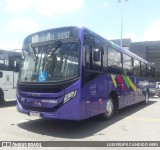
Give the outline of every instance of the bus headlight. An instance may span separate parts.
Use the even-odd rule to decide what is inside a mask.
[[[25,97],[21,97],[21,101],[24,102],[25,101]]]
[[[65,103],[76,96],[77,90],[75,90],[65,95],[64,100],[63,104],[64,103]]]

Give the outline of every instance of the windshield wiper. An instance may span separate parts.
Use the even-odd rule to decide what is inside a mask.
[[[57,41],[55,41],[53,45],[49,48],[48,48],[47,52],[45,56],[46,58],[48,55],[52,55],[62,44],[63,43],[59,40]]]
[[[31,52],[31,56],[32,56],[34,61],[36,61],[37,60],[36,53],[35,49],[32,47],[32,44],[30,44],[29,49]]]
[[[62,44],[63,43],[59,40],[58,40],[56,41],[55,41],[51,47],[49,47],[43,59],[42,70],[43,73],[44,69],[44,68],[46,64],[48,55],[52,55]]]

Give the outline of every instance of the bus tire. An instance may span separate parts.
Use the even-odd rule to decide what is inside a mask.
[[[106,106],[106,112],[102,114],[101,115],[101,119],[106,120],[107,120],[111,119],[114,114],[115,110],[115,108],[114,101],[112,96],[110,96],[107,101]]]
[[[149,102],[149,94],[148,89],[145,94],[145,97],[144,104],[146,104],[146,106]]]
[[[4,91],[3,93],[2,89],[0,89],[0,103],[4,103],[5,102],[4,97]]]

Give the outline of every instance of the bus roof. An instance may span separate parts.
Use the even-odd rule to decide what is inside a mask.
[[[14,55],[18,55],[16,56],[21,55],[21,52],[14,51],[12,50],[8,50],[0,49],[0,52],[9,54],[9,53]]]
[[[116,44],[109,40],[108,40],[94,32],[89,29],[85,27],[69,26],[65,26],[67,27],[61,27],[55,28],[44,30],[37,32],[34,33],[29,35],[24,39],[26,39],[34,35],[43,33],[44,32],[48,32],[53,30],[68,29],[78,29],[79,31],[82,30],[86,30],[88,31],[95,36],[104,43],[104,45],[110,46],[116,49],[117,51],[127,54],[132,57],[140,61],[150,65],[153,66],[154,66],[153,64],[144,59],[137,55],[133,53],[128,50],[122,49],[124,48]]]

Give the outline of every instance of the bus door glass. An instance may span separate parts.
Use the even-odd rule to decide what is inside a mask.
[[[84,95],[83,94],[85,101],[86,99],[87,107],[87,116],[89,117],[99,113],[99,111],[102,111],[102,109],[98,107],[100,106],[99,104],[102,98],[103,97],[104,97],[104,81],[100,75],[102,74],[102,68],[103,54],[103,50],[101,47],[86,43],[84,46],[83,58],[84,76],[83,74],[84,84],[83,82],[84,87],[83,91]],[[102,106],[106,107],[105,106],[104,103]],[[105,101],[101,102],[102,103]]]

